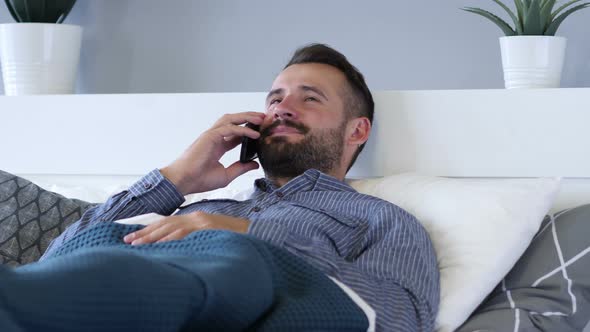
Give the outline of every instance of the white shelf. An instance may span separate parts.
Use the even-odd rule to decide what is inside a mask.
[[[352,176],[374,176],[412,170],[436,175],[492,177],[560,176],[590,178],[590,88],[575,89],[402,91],[382,91],[374,93],[377,106],[375,129],[366,150],[352,172]],[[56,95],[52,96],[0,97],[0,168],[19,174],[94,174],[140,175],[151,169],[165,165],[175,158],[204,130],[222,114],[250,110],[263,111],[265,93],[197,93],[187,94]],[[223,160],[227,163],[237,158],[237,150]]]

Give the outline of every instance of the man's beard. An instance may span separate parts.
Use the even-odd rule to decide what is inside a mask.
[[[301,124],[295,123],[289,120],[283,120],[275,122],[263,131],[259,140],[259,149],[258,154],[260,163],[264,170],[267,177],[272,178],[293,178],[302,174],[309,169],[316,169],[325,173],[329,173],[339,165],[344,149],[344,136],[346,121],[343,121],[339,127],[332,129],[316,129],[316,132],[311,132],[309,128]],[[266,140],[271,131],[279,125],[283,125],[297,129],[304,137],[299,142],[293,143],[289,142],[287,137],[282,136],[270,137],[268,143]]]

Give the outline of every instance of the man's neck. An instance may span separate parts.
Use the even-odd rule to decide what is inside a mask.
[[[277,188],[280,188],[286,184],[290,181],[296,177],[274,177],[266,175],[267,179],[271,181]],[[336,178],[342,181],[343,181],[344,177],[345,176],[339,176],[335,174],[331,174],[334,172],[329,172],[331,173],[324,173],[326,174]]]
[[[282,177],[278,177],[280,178],[274,177],[266,177],[278,188],[280,188],[291,180],[294,178]]]

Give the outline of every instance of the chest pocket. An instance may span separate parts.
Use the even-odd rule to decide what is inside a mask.
[[[290,247],[308,256],[326,255],[330,251],[335,252],[341,257],[348,261],[353,261],[364,249],[366,242],[366,234],[368,227],[367,222],[351,214],[345,214],[341,211],[329,210],[318,204],[291,203],[299,208],[303,214],[303,222],[307,223],[309,227],[304,228],[315,230],[309,234],[302,234],[298,232],[290,235],[287,240],[286,246]]]

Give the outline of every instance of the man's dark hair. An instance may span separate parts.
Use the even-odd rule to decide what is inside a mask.
[[[367,117],[372,125],[374,110],[374,102],[371,93],[366,84],[364,77],[357,68],[350,63],[344,55],[332,48],[324,44],[310,44],[296,50],[291,59],[284,68],[297,64],[316,63],[329,65],[335,67],[345,75],[350,91],[345,94],[346,120],[355,117]],[[361,144],[355,153],[347,170],[350,170],[363,148],[365,144]]]

